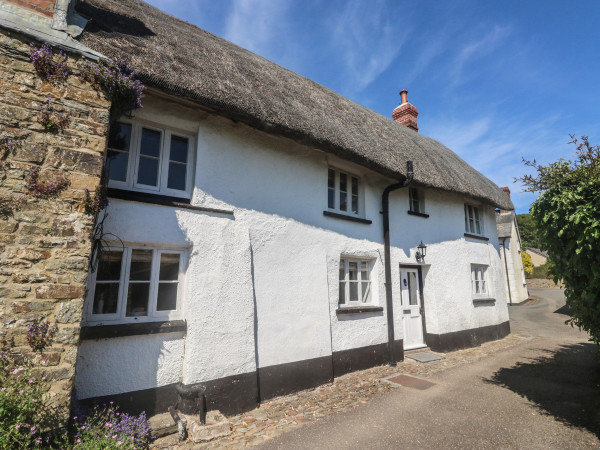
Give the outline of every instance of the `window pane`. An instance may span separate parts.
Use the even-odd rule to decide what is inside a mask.
[[[161,136],[162,132],[143,128],[142,133],[140,150],[140,154],[155,157],[159,157],[160,155]]]
[[[179,162],[183,163],[187,163],[188,153],[188,139],[183,137],[173,136],[171,137],[170,156],[170,160]]]
[[[349,300],[352,301],[358,301],[358,282],[350,282],[349,285]]]
[[[344,192],[340,192],[340,210],[345,211],[347,210],[347,193]]]
[[[146,316],[148,312],[148,300],[150,287],[150,283],[130,283],[128,291],[126,313],[127,317]]]
[[[335,171],[329,168],[328,173],[328,208],[333,209],[335,208]]]
[[[162,311],[175,310],[177,302],[177,293],[178,283],[160,283],[158,288],[157,307],[157,311]]]
[[[93,311],[94,314],[113,314],[117,312],[117,308],[119,291],[119,283],[97,283],[95,289]]]
[[[328,172],[328,188],[336,189],[335,188],[335,172],[333,169],[329,169]]]
[[[137,183],[152,186],[157,186],[158,174],[159,160],[150,158],[140,157],[139,164],[138,172],[138,176]]]
[[[361,261],[361,281],[365,281],[369,280],[369,263],[366,261]]]
[[[176,254],[162,253],[160,263],[160,271],[159,280],[178,280],[179,274],[179,265],[180,255]]]
[[[349,264],[349,271],[348,276],[349,274],[349,280],[356,280],[359,278],[357,277],[358,271],[358,264],[359,263],[350,261]]]
[[[341,281],[345,280],[345,260],[342,259],[340,262],[339,273],[339,280]]]
[[[467,206],[465,203],[464,207],[465,219],[465,232],[469,232],[468,219],[468,213]]]
[[[354,213],[358,213],[358,179],[354,177],[351,177],[352,187],[352,192],[351,190],[352,198],[352,203],[351,207],[352,207],[351,211]]]
[[[417,290],[417,286],[416,273],[412,272],[408,272],[408,281],[409,301],[409,305],[418,305]]]
[[[169,189],[186,190],[186,180],[187,164],[173,163],[172,161],[169,165],[168,177],[168,181],[167,185]]]
[[[362,291],[362,302],[365,303],[370,303],[370,282],[362,282],[362,287],[361,285]]]
[[[116,281],[120,280],[122,256],[122,252],[118,251],[101,251],[97,272],[97,281],[109,280]]]
[[[339,304],[344,304],[345,302],[345,284],[344,282],[340,282],[339,285]]]
[[[107,161],[106,161],[109,179],[119,181],[126,181],[128,164],[129,152],[119,152],[108,150],[107,155]]]
[[[347,202],[347,175],[343,173],[339,173],[340,181],[340,203],[339,208],[343,211],[347,211],[348,207]]]
[[[129,148],[131,136],[131,125],[122,123],[116,123],[110,127],[108,147],[112,149],[127,151],[129,151]]]
[[[145,250],[133,249],[132,254],[130,270],[130,280],[140,280],[149,281],[151,276],[152,254],[152,250]]]

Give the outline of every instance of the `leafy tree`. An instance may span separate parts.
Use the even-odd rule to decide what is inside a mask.
[[[540,248],[547,251],[553,263],[549,269],[556,283],[561,278],[566,286],[565,295],[573,317],[566,322],[590,333],[591,339],[600,346],[600,146],[590,144],[587,137],[583,136],[580,140],[571,135],[572,142],[577,148],[574,160],[560,160],[545,166],[537,165],[535,161],[524,161],[526,165],[535,168],[535,175],[527,175],[520,179],[528,192],[540,192],[539,198],[532,204],[530,212],[538,231]]]
[[[519,232],[521,238],[522,248],[526,248],[530,247],[539,248],[539,242],[537,229],[535,224],[530,214],[518,214],[516,216]]]

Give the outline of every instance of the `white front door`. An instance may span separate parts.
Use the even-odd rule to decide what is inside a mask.
[[[423,331],[423,324],[418,269],[413,269],[401,268],[400,272],[401,292],[401,308],[404,327],[404,350],[417,348],[425,346]]]

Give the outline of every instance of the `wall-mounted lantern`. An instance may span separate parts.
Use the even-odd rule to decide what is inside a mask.
[[[419,262],[424,262],[424,259],[426,255],[426,251],[427,247],[421,240],[421,243],[417,246],[416,259]]]

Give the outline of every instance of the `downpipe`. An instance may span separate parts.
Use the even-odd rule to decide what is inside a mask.
[[[388,186],[383,192],[382,197],[383,228],[384,246],[385,285],[386,299],[386,307],[388,331],[388,350],[389,364],[394,367],[397,363],[394,345],[393,300],[392,295],[391,270],[390,242],[389,221],[389,194],[393,191],[406,187],[413,181],[414,176],[413,165],[413,161],[407,161],[407,175],[405,180]]]

